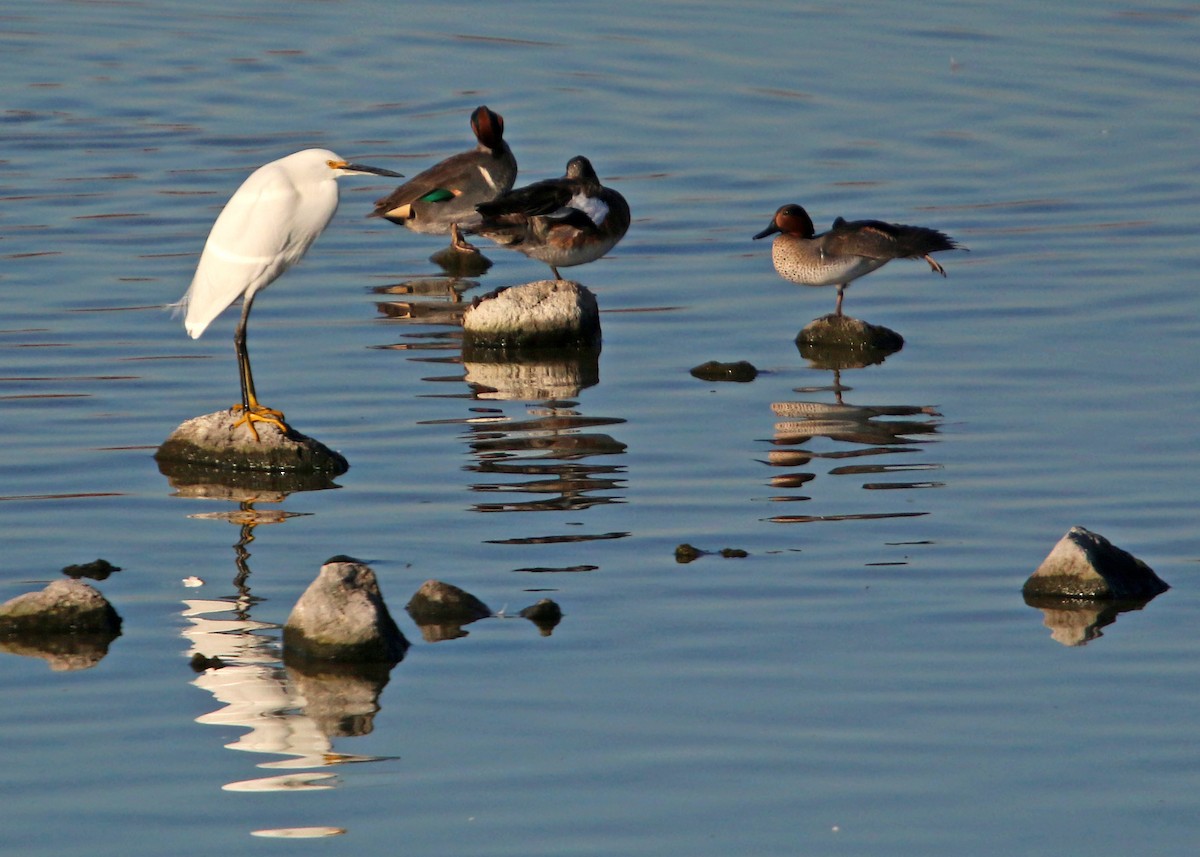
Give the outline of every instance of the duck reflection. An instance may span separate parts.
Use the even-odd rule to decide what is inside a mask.
[[[922,451],[922,445],[936,439],[941,415],[933,407],[893,405],[875,406],[849,404],[844,397],[852,389],[842,384],[841,370],[884,360],[887,354],[839,353],[828,349],[818,352],[800,345],[801,354],[809,357],[814,367],[832,371],[832,385],[797,389],[798,394],[833,393],[833,401],[800,400],[771,403],[772,412],[781,419],[774,426],[773,448],[764,463],[789,471],[771,478],[771,487],[787,489],[808,488],[820,475],[811,469],[814,462],[841,462],[825,469],[826,476],[862,480],[861,488],[870,492],[942,488],[942,482],[926,478],[884,479],[899,474],[925,474],[942,469],[940,464],[927,461],[909,461],[907,457]],[[780,514],[767,519],[773,522],[788,523],[911,517],[929,514],[918,510],[854,510],[820,514]],[[811,496],[792,493],[771,497],[776,502],[812,501]],[[867,463],[847,463],[853,459],[869,459]],[[905,456],[903,461],[892,461],[891,456]]]
[[[373,289],[377,294],[402,296],[408,299],[380,301],[376,305],[379,314],[387,319],[428,324],[461,325],[465,313],[470,304],[462,301],[462,293],[479,284],[475,281],[438,277],[423,277]]]

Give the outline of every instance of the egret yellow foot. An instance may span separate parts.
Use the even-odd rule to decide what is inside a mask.
[[[283,412],[260,405],[255,405],[248,408],[240,404],[236,404],[231,408],[236,412],[241,412],[242,416],[232,425],[236,427],[245,424],[256,442],[260,440],[253,423],[258,422],[266,422],[274,425],[285,435],[292,430],[285,420]]]

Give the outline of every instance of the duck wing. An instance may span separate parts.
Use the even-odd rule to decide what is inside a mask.
[[[945,234],[930,228],[889,223],[875,220],[847,221],[839,217],[835,221],[830,231],[821,236],[825,252],[833,255],[856,256],[874,259],[921,258],[932,252],[955,249],[958,245]]]

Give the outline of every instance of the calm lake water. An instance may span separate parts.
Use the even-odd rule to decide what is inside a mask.
[[[91,669],[57,670],[40,657],[0,652],[4,851],[24,855],[215,854],[737,855],[1191,854],[1200,840],[1199,544],[1200,402],[1196,224],[1200,219],[1200,4],[911,2],[900,13],[875,3],[647,3],[103,2],[0,3],[0,456],[0,601],[41,587],[67,565],[103,557],[123,569],[97,585],[124,618],[124,633]],[[249,338],[261,397],[351,462],[331,489],[194,496],[159,473],[152,452],[181,421],[237,399],[231,311],[194,342],[164,307],[184,293],[211,221],[255,166],[310,145],[411,175],[469,144],[468,113],[482,102],[501,112],[525,182],[556,175],[579,153],[631,202],[635,223],[610,257],[569,272],[598,294],[605,340],[598,364],[516,367],[463,361],[447,287],[428,258],[443,242],[363,217],[392,184],[371,176],[342,180],[342,210],[306,259],[257,301]],[[838,215],[938,227],[971,249],[941,255],[948,279],[901,260],[849,288],[846,312],[901,332],[907,344],[880,364],[836,371],[797,350],[795,333],[834,306],[832,289],[802,289],[778,278],[758,232],[782,203],[801,202],[823,229]],[[337,553],[369,562],[412,649],[384,686],[344,688],[284,670],[277,628],[325,559]],[[1091,528],[1148,562],[1173,588],[1139,611],[1072,620],[1025,605],[1020,585],[1072,524]],[[499,613],[453,641],[427,642],[402,608],[430,577],[465,587]],[[463,296],[544,277],[542,263],[486,247],[494,264]],[[702,382],[688,371],[708,359],[754,363],[753,383]],[[550,635],[514,614],[545,596],[566,614]],[[261,834],[301,828],[315,839],[289,846]],[[191,655],[220,656],[225,669],[193,672]],[[712,553],[676,563],[681,542]]]

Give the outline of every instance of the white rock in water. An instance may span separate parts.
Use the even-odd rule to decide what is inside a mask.
[[[1090,599],[1148,599],[1170,589],[1147,564],[1112,544],[1106,538],[1076,525],[1061,539],[1023,587],[1025,597],[1048,597]]]
[[[348,663],[399,663],[410,644],[396,625],[385,604],[374,572],[366,565],[352,558],[338,555],[328,560],[293,609],[285,625],[283,634],[285,657]]]
[[[478,299],[464,315],[464,347],[489,348],[547,347],[570,345],[594,345],[600,341],[599,309],[594,294],[575,281],[542,280],[493,292]]]

